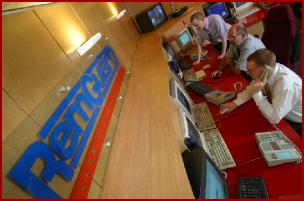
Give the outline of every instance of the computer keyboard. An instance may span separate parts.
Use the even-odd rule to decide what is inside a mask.
[[[215,123],[209,110],[208,106],[206,102],[202,102],[204,103],[196,104],[192,105],[192,110],[194,114],[194,118],[198,129],[201,131],[208,130],[206,129],[211,129],[216,127]]]
[[[186,85],[186,86],[199,94],[203,96],[207,93],[213,91],[213,89],[209,87],[208,86],[201,83],[197,81],[189,81],[191,82],[187,82]]]
[[[189,81],[198,81],[198,79],[196,75],[194,70],[192,69],[188,69],[190,70],[184,70],[183,73],[183,77],[186,82]]]
[[[182,60],[178,60],[178,62],[177,62],[179,66],[180,69],[182,70],[186,70],[192,68],[192,64],[190,63],[185,59],[180,59]]]
[[[212,130],[207,130],[200,133],[202,142],[203,141],[205,141],[211,157],[220,170],[225,170],[223,169],[231,168],[236,166],[235,162],[227,146],[218,129],[210,129]]]
[[[239,179],[239,198],[246,198],[244,199],[253,198],[268,198],[268,195],[264,180],[263,179],[262,177],[243,177]]]

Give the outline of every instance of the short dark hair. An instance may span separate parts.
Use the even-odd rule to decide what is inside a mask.
[[[204,15],[200,12],[196,12],[194,13],[193,13],[190,19],[191,24],[195,19],[197,20],[201,20],[204,19]]]
[[[276,56],[271,50],[264,48],[256,50],[254,53],[252,53],[247,59],[247,61],[253,61],[256,65],[261,67],[265,67],[265,65],[267,65],[271,67],[274,67],[276,63]]]

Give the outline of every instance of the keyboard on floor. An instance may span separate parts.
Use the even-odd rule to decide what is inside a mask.
[[[203,103],[192,105],[192,111],[194,112],[194,116],[195,122],[199,130],[202,131],[214,128],[216,127],[215,123],[209,110],[208,106],[206,102],[203,102]]]
[[[231,168],[236,166],[235,162],[227,146],[218,129],[210,129],[212,130],[207,130],[200,133],[202,141],[205,141],[211,157],[220,170],[225,170],[223,169]]]

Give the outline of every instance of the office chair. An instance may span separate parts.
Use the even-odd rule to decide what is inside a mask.
[[[267,48],[271,50],[275,53],[277,58],[277,62],[278,62],[292,69],[293,67],[292,56],[296,30],[295,23],[295,17],[292,9],[289,4],[281,4],[270,9],[267,16],[264,20],[264,27],[265,29],[261,40]]]

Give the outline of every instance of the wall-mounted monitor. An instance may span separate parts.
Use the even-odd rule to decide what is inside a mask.
[[[147,9],[141,13],[136,16],[136,21],[140,28],[143,33],[150,32],[156,30],[159,26],[167,21],[167,17],[163,8],[161,4],[159,2],[148,9]]]
[[[226,2],[220,2],[216,3],[209,3],[208,6],[205,7],[204,11],[206,15],[206,16],[214,14],[216,14],[220,15],[223,19],[227,18],[230,14],[228,9],[225,3]]]

